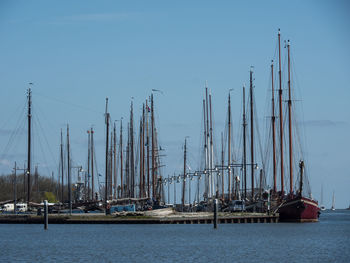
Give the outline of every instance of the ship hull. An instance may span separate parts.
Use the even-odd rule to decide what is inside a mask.
[[[316,201],[311,199],[299,196],[299,197],[292,198],[287,200],[279,207],[278,211],[280,218],[280,222],[317,222],[319,216],[320,210]]]

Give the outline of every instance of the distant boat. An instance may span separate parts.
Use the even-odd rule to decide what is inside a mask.
[[[331,210],[334,211],[335,209],[335,197],[334,192],[333,190],[332,204]]]
[[[323,203],[323,184],[321,187],[321,200],[320,204],[321,202],[320,209],[322,211],[326,210],[326,208],[324,204]]]

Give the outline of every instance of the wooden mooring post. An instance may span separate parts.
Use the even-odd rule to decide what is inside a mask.
[[[213,222],[214,226],[214,229],[217,229],[218,217],[218,199],[215,199],[214,202],[214,218]]]
[[[44,230],[47,230],[48,228],[48,204],[47,200],[44,200]]]

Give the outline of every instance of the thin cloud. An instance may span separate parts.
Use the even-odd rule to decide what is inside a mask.
[[[70,17],[67,18],[74,21],[105,21],[116,20],[125,19],[129,17],[129,15],[127,14],[109,13],[98,13],[94,14],[86,14],[74,15]]]
[[[0,159],[0,165],[8,167],[10,167],[12,164],[9,160],[5,159]]]
[[[337,127],[342,126],[347,124],[347,122],[341,121],[323,120],[309,120],[302,123],[306,126],[315,127]]]
[[[7,129],[0,129],[0,135],[10,135],[15,132],[15,130]],[[25,130],[23,129],[21,130],[19,130],[19,134],[25,134]]]
[[[60,18],[55,21],[54,20],[54,24],[61,24],[79,22],[104,22],[109,21],[124,20],[129,18],[133,15],[132,14],[124,13],[93,13],[89,14],[77,14]]]

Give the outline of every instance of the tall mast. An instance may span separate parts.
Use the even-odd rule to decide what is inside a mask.
[[[14,214],[18,213],[17,212],[17,165],[15,161],[14,172]]]
[[[150,154],[149,147],[149,108],[147,100],[146,101],[146,135],[147,153],[147,193],[148,193],[147,197],[150,198],[151,198],[150,189],[150,159],[149,152]]]
[[[152,146],[152,195],[154,199],[156,197],[156,193],[155,189],[156,187],[155,168],[155,143],[154,124],[154,109],[153,98],[153,94],[151,94],[151,128]]]
[[[111,131],[110,135],[111,137],[110,142],[109,159],[109,187],[108,196],[111,200],[113,197],[113,164],[113,132]]]
[[[88,182],[88,187],[87,196],[86,198],[89,202],[90,198],[90,170],[91,154],[91,139],[90,130],[87,131],[88,137],[88,166],[87,170]]]
[[[28,99],[28,112],[27,116],[28,120],[28,142],[27,161],[27,172],[26,170],[27,176],[27,205],[29,209],[30,196],[31,194],[31,182],[30,178],[31,168],[31,116],[32,118],[31,109],[31,103],[32,105],[31,97],[32,91],[31,93],[31,88],[28,88],[28,95],[27,93]]]
[[[209,126],[209,109],[208,100],[209,102],[208,95],[208,91],[207,80],[205,84],[207,86],[205,87],[206,93],[206,132],[207,132],[206,136],[207,154],[206,159],[207,157],[207,168],[209,168],[209,171],[207,171],[207,175],[206,176],[208,193],[207,194],[209,199],[211,197],[211,193],[210,176],[210,171],[211,167],[210,160],[210,154],[209,145],[210,145],[209,141],[210,137]]]
[[[303,186],[303,181],[304,165],[304,161],[301,160],[299,163],[300,171],[300,180],[299,191],[299,195],[302,196]],[[334,209],[334,190],[333,193],[333,202],[332,206]]]
[[[208,166],[207,155],[208,157],[208,147],[207,143],[206,120],[206,102],[204,98],[203,101],[203,113],[204,135],[204,141],[205,165],[204,170],[207,170]],[[205,188],[206,194],[208,194],[207,183],[207,174],[205,177],[205,181],[206,183]]]
[[[106,140],[105,159],[105,210],[106,208],[105,212],[107,215],[107,209],[108,191],[108,178],[109,180],[108,171],[108,159],[109,141],[109,122],[108,103],[108,98],[106,98],[105,116],[106,132]]]
[[[272,127],[273,145],[273,181],[274,179],[273,190],[275,194],[277,191],[277,180],[276,153],[276,143],[275,139],[276,135],[275,126],[275,121],[276,117],[275,114],[274,89],[274,85],[273,64],[273,59],[271,62],[271,70],[272,88],[272,118],[271,116],[272,123]]]
[[[280,150],[281,158],[280,162],[281,176],[281,191],[282,197],[284,194],[284,172],[283,165],[284,161],[283,154],[283,118],[282,99],[282,85],[281,66],[281,54],[280,35],[280,29],[278,32],[278,37],[279,57],[279,109],[280,133]]]
[[[113,136],[113,149],[114,167],[114,191],[113,196],[115,200],[117,197],[117,185],[118,187],[117,180],[117,137],[116,128],[116,124],[114,121]]]
[[[70,154],[70,148],[69,131],[69,126],[67,123],[67,165],[68,183],[68,191],[69,205],[69,209],[70,215],[72,212],[72,193],[71,188],[72,190],[71,175],[71,171]]]
[[[131,106],[130,121],[130,163],[131,187],[131,197],[135,197],[134,193],[135,183],[135,170],[134,151],[134,139],[133,120],[133,102],[131,102]]]
[[[123,182],[123,133],[122,124],[122,120],[121,118],[120,133],[120,163],[121,167],[120,168],[120,178],[121,182],[120,180],[121,190],[121,198],[123,198],[123,191],[124,187]]]
[[[212,109],[211,96],[211,92],[209,95],[210,117],[210,177],[211,191],[211,195],[212,197],[215,193],[214,189],[215,183],[214,185],[213,169],[214,165],[213,140],[213,133],[212,116]]]
[[[146,180],[145,179],[145,113],[146,109],[145,108],[145,104],[143,104],[143,108],[142,125],[142,186],[143,184],[142,193],[142,197],[145,197],[146,193],[145,192],[146,187],[145,184]]]
[[[221,161],[222,167],[221,171],[222,185],[222,199],[223,203],[225,201],[224,196],[224,142],[223,133],[221,133]],[[230,169],[229,167],[228,169]]]
[[[185,194],[186,178],[186,138],[185,136],[184,152],[184,170],[183,179],[182,196],[182,210],[184,209],[185,201]]]
[[[251,68],[250,73],[250,115],[251,119],[250,117],[251,126],[250,124],[251,132],[251,175],[251,188],[252,200],[254,200],[254,170],[255,172],[254,163],[254,115],[253,94],[253,72]]]
[[[63,204],[64,200],[64,164],[63,147],[63,139],[62,128],[61,130],[61,136],[60,153],[60,161],[61,177],[61,201]]]
[[[130,123],[128,123],[127,128],[128,135],[127,138],[126,152],[125,169],[125,188],[126,194],[125,192],[125,197],[130,197]]]
[[[293,190],[293,162],[292,135],[292,109],[291,90],[291,82],[290,73],[291,75],[290,68],[290,43],[289,39],[287,43],[288,55],[288,95],[289,93],[288,102],[288,111],[289,119],[288,117],[289,125],[289,156],[290,176],[290,193],[292,196]]]
[[[247,187],[246,180],[247,182],[246,169],[246,128],[247,124],[246,121],[245,104],[245,86],[243,86],[243,167],[244,185],[244,198],[248,197],[247,196]]]
[[[140,145],[139,151],[140,159],[139,157],[140,166],[139,173],[140,171],[140,176],[139,181],[140,179],[139,186],[139,198],[142,198],[143,192],[142,193],[143,185],[143,147],[142,134],[143,130],[142,125],[142,118],[141,116],[140,123],[140,131],[139,135]],[[144,113],[144,105],[143,107],[143,115]]]
[[[94,183],[94,142],[93,138],[94,132],[92,126],[91,129],[91,134],[90,132],[91,138],[90,148],[91,154],[91,188],[92,196],[92,200],[95,200]]]
[[[231,162],[231,103],[230,94],[229,92],[228,101],[228,193],[229,201],[231,201],[231,166],[230,168]]]

